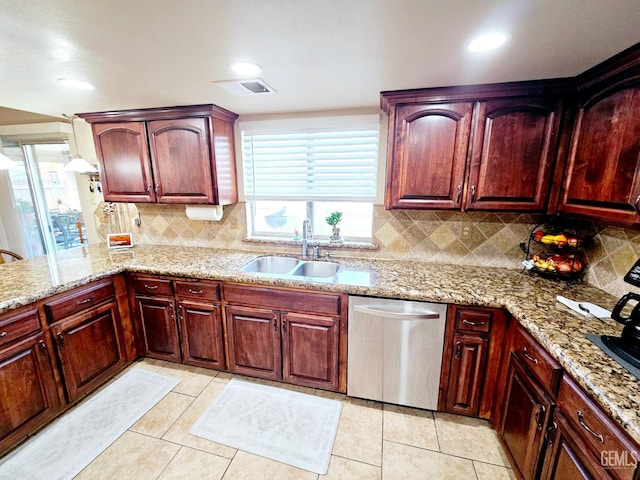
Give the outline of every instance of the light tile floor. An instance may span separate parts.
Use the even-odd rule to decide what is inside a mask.
[[[447,414],[414,409],[352,398],[340,394],[255,379],[248,380],[337,399],[344,403],[328,473],[322,476],[190,435],[189,429],[234,375],[205,369],[149,359],[143,359],[133,365],[182,379],[180,384],[78,475],[77,480],[146,479],[169,480],[185,479],[230,480],[393,480],[435,480],[508,480],[516,478],[499,443],[495,433],[486,421]]]

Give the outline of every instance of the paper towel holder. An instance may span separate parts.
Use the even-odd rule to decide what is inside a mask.
[[[223,205],[186,205],[186,215],[190,220],[211,221],[220,221],[223,216]]]

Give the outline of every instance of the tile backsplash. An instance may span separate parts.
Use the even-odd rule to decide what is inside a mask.
[[[524,255],[518,245],[527,239],[530,231],[542,218],[536,215],[512,213],[423,211],[398,210],[388,211],[376,205],[374,215],[373,241],[379,247],[373,250],[344,248],[334,252],[336,256],[360,256],[384,259],[396,259],[513,268],[520,268]],[[132,228],[135,243],[203,246],[265,252],[298,253],[298,246],[242,241],[246,236],[245,203],[224,206],[224,216],[220,222],[188,220],[183,205],[170,205],[128,204],[128,216],[140,214],[141,226]],[[629,291],[640,291],[622,281],[623,276],[640,256],[640,232],[616,227],[600,227],[592,247],[586,251],[589,266],[585,277],[586,281],[616,296],[620,296]],[[96,216],[99,234],[105,235],[107,228],[99,205]]]

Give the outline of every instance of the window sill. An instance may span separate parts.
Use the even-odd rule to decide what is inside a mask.
[[[379,246],[370,242],[345,241],[342,243],[333,243],[327,240],[310,240],[309,245],[318,245],[324,248],[335,249],[373,250],[378,250]],[[285,246],[294,246],[301,247],[302,241],[298,240],[263,237],[246,237],[241,240],[246,243],[263,244],[275,244]]]

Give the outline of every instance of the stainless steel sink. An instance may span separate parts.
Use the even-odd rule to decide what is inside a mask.
[[[300,262],[297,258],[281,256],[267,256],[263,257],[259,257],[246,264],[242,269],[243,272],[252,273],[281,274],[287,274],[293,270]]]
[[[318,277],[332,277],[336,275],[340,266],[339,264],[331,262],[305,261],[298,266],[292,273],[293,276]]]

